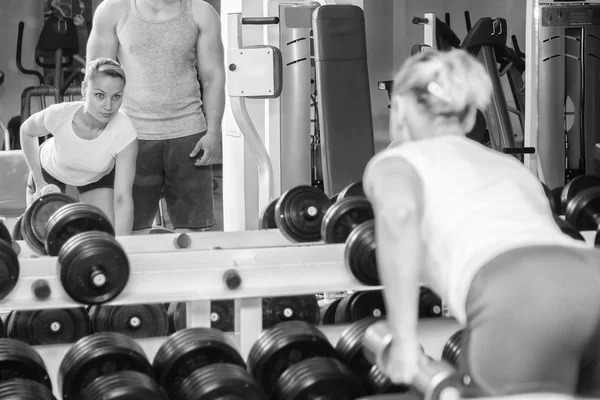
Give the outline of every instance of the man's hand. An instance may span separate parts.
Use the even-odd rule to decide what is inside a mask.
[[[378,365],[379,369],[396,384],[411,385],[415,376],[419,370],[419,361],[422,356],[423,358],[422,349],[418,341],[394,340],[391,345],[383,361],[383,365]]]
[[[206,166],[214,164],[221,160],[221,132],[208,132],[199,140],[190,155],[190,157],[195,157],[200,151],[204,151],[200,159],[196,160],[195,165],[198,166]]]

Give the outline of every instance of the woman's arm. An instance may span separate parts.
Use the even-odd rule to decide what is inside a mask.
[[[133,207],[132,188],[136,171],[136,162],[138,150],[138,141],[136,139],[116,155],[115,171],[114,194],[115,232],[117,236],[127,235],[131,235],[133,224]]]
[[[37,190],[40,190],[46,183],[42,175],[42,171],[39,152],[39,137],[45,136],[51,133],[46,128],[44,121],[44,110],[41,111],[30,116],[20,127],[20,136],[21,146],[27,163],[33,176],[33,177]]]

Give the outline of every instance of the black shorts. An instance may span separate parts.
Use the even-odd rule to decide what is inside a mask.
[[[76,187],[80,195],[95,189],[104,188],[114,189],[115,169],[114,167],[107,175],[105,175],[97,181],[86,185]],[[42,167],[42,174],[46,183],[55,185],[59,187],[62,193],[65,193],[67,185],[52,176]],[[36,190],[36,186],[32,175],[30,172],[27,184],[27,193],[31,195],[35,194]]]
[[[459,363],[459,371],[463,379],[462,397],[466,398],[548,392],[573,396],[589,396],[600,399],[600,250],[551,246],[537,246],[510,251],[494,259],[478,272],[469,289],[466,305],[467,321]]]
[[[196,160],[201,158],[199,154],[193,158],[189,156],[199,140],[204,136],[205,132],[174,139],[154,140],[138,140],[139,147],[136,168],[136,174],[133,188],[134,212],[134,220],[133,229],[138,230],[151,228],[158,209],[160,199],[164,196],[167,206],[167,211],[174,228],[201,229],[212,227],[216,223],[215,218],[213,200],[213,178],[211,166],[195,166]]]

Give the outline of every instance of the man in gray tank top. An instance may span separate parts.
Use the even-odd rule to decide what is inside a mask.
[[[225,103],[225,83],[224,54],[221,32],[220,16],[212,6],[203,0],[104,0],[96,10],[87,47],[88,62],[99,57],[118,59],[127,74],[128,85],[124,93],[122,109],[130,117],[138,133],[139,147],[133,191],[135,232],[144,232],[152,226],[161,196],[165,198],[170,219],[177,231],[200,230],[215,225],[212,188],[213,182],[211,166],[221,159],[221,127]]]

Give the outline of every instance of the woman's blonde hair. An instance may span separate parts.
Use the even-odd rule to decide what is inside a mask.
[[[411,57],[405,62],[395,77],[393,88],[393,96],[412,94],[418,103],[433,116],[456,117],[462,121],[472,106],[482,111],[490,105],[492,90],[492,82],[485,68],[479,61],[464,50],[455,49],[448,51],[427,51]]]
[[[86,96],[86,92],[88,85],[89,80],[98,75],[104,75],[122,79],[125,84],[126,82],[126,77],[125,73],[120,64],[116,61],[112,59],[108,58],[98,58],[88,63],[85,74],[85,77],[82,83],[82,87],[81,91],[84,98]]]

